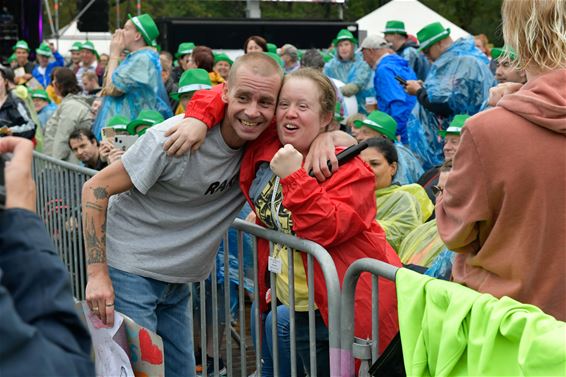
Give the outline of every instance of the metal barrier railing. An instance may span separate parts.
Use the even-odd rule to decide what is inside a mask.
[[[44,221],[48,231],[59,253],[71,276],[73,293],[77,299],[83,300],[87,279],[83,237],[82,232],[81,199],[82,186],[92,175],[97,174],[95,170],[85,168],[38,153],[33,152],[33,176],[36,183],[37,213]]]
[[[396,274],[399,268],[375,259],[367,258],[363,258],[352,263],[346,272],[342,286],[341,301],[341,329],[340,333],[341,345],[341,377],[353,377],[355,373],[354,359],[358,359],[362,360],[359,373],[362,376],[369,368],[370,362],[375,362],[379,356],[378,351],[379,329],[378,325],[379,319],[378,294],[378,277],[382,277],[395,282]],[[354,298],[356,286],[359,278],[362,272],[368,272],[373,274],[372,279],[372,339],[371,341],[354,338]]]
[[[199,303],[200,312],[197,317],[201,320],[198,328],[202,355],[201,360],[203,368],[202,375],[207,376],[207,350],[212,349],[214,375],[218,375],[220,370],[219,361],[222,347],[226,358],[228,376],[237,374],[234,361],[240,360],[240,375],[248,376],[247,355],[251,326],[246,326],[246,291],[253,294],[253,300],[256,304],[259,296],[257,252],[253,241],[253,276],[246,276],[243,239],[247,234],[270,241],[271,246],[276,243],[307,254],[308,313],[310,352],[310,376],[316,376],[316,349],[314,289],[314,261],[318,263],[322,271],[328,295],[328,324],[330,372],[333,377],[340,374],[340,288],[337,271],[328,252],[320,245],[236,219],[232,226],[237,231],[237,271],[238,331],[232,326],[230,309],[233,303],[230,293],[230,277],[233,272],[229,262],[230,246],[228,234],[224,237],[223,266],[214,266],[208,286],[205,281],[191,285],[200,287],[199,302],[193,294],[189,306],[190,311]],[[81,201],[82,185],[97,172],[34,152],[33,172],[37,187],[37,213],[42,217],[62,259],[70,272],[73,292],[77,299],[84,300],[87,276],[81,217]],[[297,375],[296,343],[295,331],[294,282],[291,278],[289,282],[290,300],[290,368],[292,377]],[[270,273],[272,292],[272,335],[273,365],[276,376],[279,369],[279,357],[277,326],[277,310],[275,282],[275,273]],[[259,349],[261,320],[258,305],[254,305],[255,309],[252,313],[256,340],[255,367],[257,375],[261,375],[262,363]],[[294,252],[288,252],[289,276],[294,276]],[[216,268],[224,268],[224,282],[220,287],[216,282]],[[224,319],[224,344],[220,331],[221,313]],[[212,304],[210,314],[207,319],[207,295]],[[219,310],[219,299],[223,295],[224,313]],[[234,340],[239,352],[237,357],[233,356]],[[213,345],[206,341],[210,331]],[[253,288],[249,287],[249,280],[253,280]],[[212,322],[212,326],[207,326],[207,321]]]

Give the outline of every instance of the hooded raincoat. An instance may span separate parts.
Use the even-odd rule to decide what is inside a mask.
[[[425,81],[428,74],[430,68],[430,64],[427,59],[425,55],[418,51],[418,45],[414,42],[410,40],[406,40],[408,41],[400,47],[396,52],[408,62],[410,68],[414,71],[416,75],[418,80]]]

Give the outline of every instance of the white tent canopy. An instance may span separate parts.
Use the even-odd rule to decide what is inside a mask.
[[[451,37],[455,40],[462,37],[470,36],[470,34],[424,5],[416,0],[392,0],[392,1],[368,14],[357,21],[360,30],[367,32],[367,35],[376,34],[381,34],[385,28],[386,22],[390,20],[398,20],[404,22],[407,33],[414,35],[423,27],[433,22],[439,22],[446,28],[450,28],[451,32]]]
[[[77,22],[75,21],[69,25],[59,38],[58,45],[55,38],[48,38],[47,41],[52,42],[56,45],[60,53],[65,56],[70,55],[69,50],[76,41],[83,42],[89,40],[93,43],[98,53],[109,53],[109,48],[112,35],[110,32],[80,32],[77,27]]]

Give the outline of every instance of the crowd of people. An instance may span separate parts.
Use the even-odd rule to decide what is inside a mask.
[[[559,0],[514,2],[505,0],[502,7],[504,47],[490,47],[484,35],[453,40],[449,29],[436,21],[411,34],[400,20],[388,20],[381,35],[368,35],[361,43],[346,29],[339,31],[327,49],[302,51],[288,43],[279,48],[260,36],[250,36],[243,44],[244,54],[235,59],[193,42],[182,42],[174,53],[157,48],[158,28],[149,14],[132,17],[112,35],[109,54],[99,54],[91,41],[74,44],[68,64],[54,46],[43,42],[36,50],[37,63],[29,62],[29,44],[18,40],[9,67],[0,67],[0,131],[3,136],[18,136],[32,140],[38,152],[100,171],[82,187],[83,221],[88,277],[86,300],[93,313],[112,326],[116,310],[163,337],[166,376],[195,375],[199,367],[193,340],[193,320],[188,304],[191,294],[187,283],[208,279],[222,238],[236,217],[245,217],[265,227],[319,243],[329,251],[341,282],[348,267],[359,258],[372,258],[442,279],[457,282],[480,292],[532,304],[561,321],[566,321],[565,267],[566,77],[566,12]],[[303,254],[284,245],[270,246],[259,239],[257,251],[259,295],[254,301],[260,312],[260,344],[254,345],[262,357],[262,376],[290,376],[289,317],[291,301],[295,311],[297,376],[310,375],[307,265]],[[318,375],[330,375],[328,340],[328,300],[321,269],[315,264],[314,279]],[[398,338],[397,299],[394,283],[382,280],[379,293],[380,353]],[[355,302],[355,336],[364,339],[371,337],[371,279],[365,275],[359,280]],[[271,300],[277,301],[279,371],[274,369],[271,321]],[[358,157],[338,168],[336,153],[355,143],[368,144]],[[288,255],[294,255],[293,276],[289,276]],[[212,355],[207,354],[207,371],[212,374]],[[276,274],[273,288],[266,277],[270,272]],[[289,280],[294,278],[294,293],[289,290]],[[220,359],[221,375],[227,373]]]

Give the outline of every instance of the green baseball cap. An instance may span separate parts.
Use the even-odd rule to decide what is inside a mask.
[[[210,89],[212,85],[209,75],[207,71],[203,69],[198,68],[196,69],[190,69],[184,72],[181,76],[179,83],[179,87],[177,93],[173,93],[169,95],[177,101],[182,94],[193,92],[199,90],[206,89]]]
[[[368,127],[382,134],[395,143],[396,139],[397,122],[392,117],[385,113],[377,110],[370,113],[366,119],[360,120],[355,120],[353,125],[357,128],[364,126]]]
[[[28,43],[24,40],[18,40],[16,44],[12,47],[13,52],[14,51],[17,49],[24,49],[28,51],[29,53],[30,49]]]
[[[499,59],[500,57],[507,58],[508,58],[513,61],[516,60],[516,54],[513,48],[512,48],[508,46],[502,46],[504,47],[496,48],[492,48],[491,51],[491,55],[493,59]]]
[[[131,14],[127,14],[129,18],[140,33],[148,46],[156,46],[155,40],[159,35],[159,31],[154,21],[151,16],[147,14],[143,14],[139,16],[132,17]]]
[[[231,65],[233,65],[233,62],[227,54],[223,53],[219,53],[214,55],[214,62],[216,63],[220,61],[224,61],[230,64]]]
[[[147,128],[151,127],[164,121],[163,116],[159,112],[154,110],[144,109],[139,113],[137,118],[130,122],[127,126],[127,130],[130,135],[135,135],[142,136],[146,132]],[[136,133],[136,128],[141,125],[147,125],[148,127]]]
[[[41,99],[46,101],[49,103],[51,103],[51,101],[46,91],[42,89],[34,89],[36,90],[31,90],[31,98],[34,99]]]
[[[49,46],[46,42],[42,42],[38,48],[36,50],[36,54],[48,57],[50,57],[52,56],[52,52],[50,47]]]
[[[191,54],[193,50],[196,46],[193,42],[182,42],[178,47],[178,49],[176,53],[175,52],[175,57],[178,59],[185,55],[190,54]]]
[[[463,128],[467,119],[470,118],[470,115],[464,114],[459,114],[454,116],[453,120],[450,122],[449,126],[446,130],[442,130],[438,131],[438,134],[443,137],[444,137],[448,134],[455,135],[460,135]]]
[[[116,115],[109,119],[109,120],[105,128],[112,128],[119,131],[127,131],[127,127],[129,122],[127,118],[121,115]]]
[[[70,47],[69,51],[80,51],[82,47],[82,42],[81,42],[78,41],[73,43],[71,49]]]
[[[391,20],[386,22],[385,31],[384,29],[383,34],[398,34],[407,35],[404,22],[396,20]]]
[[[440,22],[435,22],[426,26],[417,32],[417,37],[420,45],[419,50],[420,51],[430,48],[434,44],[447,37],[450,35],[450,28],[444,28]]]

